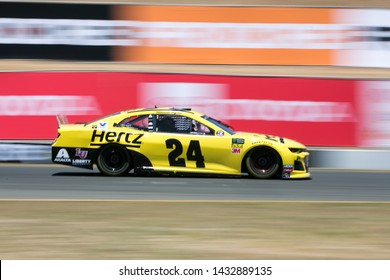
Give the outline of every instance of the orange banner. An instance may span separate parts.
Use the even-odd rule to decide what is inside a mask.
[[[113,19],[128,22],[132,22],[131,29],[133,44],[125,46],[118,46],[114,48],[114,59],[118,61],[162,63],[219,64],[247,64],[304,65],[332,65],[332,50],[347,39],[348,31],[339,26],[332,25],[331,9],[321,8],[285,8],[263,7],[238,7],[140,6],[116,5],[113,9]]]
[[[263,7],[219,7],[197,6],[136,6],[118,5],[114,7],[114,18],[120,20],[153,21],[162,22],[166,21],[173,22],[205,22],[224,23],[228,22],[233,23],[298,23],[302,24],[321,23],[326,24],[331,22],[331,18],[330,9],[322,8],[285,8]]]

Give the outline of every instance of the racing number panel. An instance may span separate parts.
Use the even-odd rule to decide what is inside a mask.
[[[180,157],[183,153],[183,145],[178,139],[170,138],[165,141],[167,149],[173,149],[168,155],[168,159],[170,167],[171,166],[186,167],[186,159],[189,161],[196,161],[196,168],[205,168],[204,157],[201,150],[200,144],[198,140],[191,140],[188,147],[186,154],[186,158]]]

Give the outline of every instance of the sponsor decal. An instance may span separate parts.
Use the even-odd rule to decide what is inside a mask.
[[[231,153],[234,154],[240,154],[241,153],[241,149],[239,148],[231,148]]]
[[[107,130],[108,126],[108,123],[106,122],[99,122],[97,126],[97,129],[100,130]]]
[[[101,143],[109,142],[110,143],[115,143],[124,142],[130,145],[127,146],[136,147],[140,147],[141,143],[143,142],[139,140],[143,137],[144,134],[135,134],[123,132],[108,131],[102,130],[104,131],[94,130],[93,130],[91,138],[91,145],[95,145]]]
[[[293,170],[293,165],[284,165],[283,168],[283,173],[288,172],[292,172]]]
[[[221,136],[219,137],[224,136],[224,131],[219,130],[216,132],[216,136]]]
[[[265,137],[268,141],[269,140],[277,142],[277,140],[275,136],[267,135],[265,135]]]
[[[293,171],[293,165],[289,164],[287,165],[283,165],[282,178],[286,178],[284,179],[290,178],[291,171],[292,173]]]
[[[285,144],[285,142],[284,138],[270,135],[265,135],[265,137],[268,141],[269,140],[276,142],[279,142],[283,144]]]
[[[283,164],[282,178],[286,179],[290,178],[291,171],[292,173],[294,169],[294,168],[292,164],[285,164],[284,166]]]
[[[56,156],[53,161],[58,163],[75,166],[81,167],[88,168],[92,169],[93,161],[90,157],[89,160],[87,157],[92,155],[93,158],[93,155],[94,151],[83,150],[80,148],[61,148],[58,152]]]
[[[69,163],[71,162],[71,160],[68,153],[66,149],[62,148],[63,149],[60,149],[56,156],[56,159],[55,157],[54,162]]]
[[[245,143],[245,139],[239,138],[232,138],[232,144],[244,144]]]
[[[91,160],[89,159],[73,159],[72,161],[72,165],[82,166],[89,165],[87,166],[91,165]]]
[[[245,143],[245,139],[239,138],[232,138],[232,143],[231,147],[232,149],[235,148],[239,149],[243,148],[243,144]]]
[[[243,144],[233,144],[232,143],[231,148],[239,148],[239,149],[243,148]]]
[[[252,145],[260,144],[263,144],[267,142],[261,140],[259,141],[254,141],[253,140]],[[266,144],[272,145],[272,143],[268,143]]]
[[[75,151],[75,156],[80,157],[78,158],[85,159],[87,157],[88,153],[88,151],[84,151],[79,148],[76,148]]]

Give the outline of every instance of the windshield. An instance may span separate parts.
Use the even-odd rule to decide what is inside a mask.
[[[204,116],[201,117],[208,121],[216,125],[220,128],[227,132],[231,135],[234,135],[235,133],[234,129],[230,126],[229,125],[224,123],[220,121],[204,115]]]

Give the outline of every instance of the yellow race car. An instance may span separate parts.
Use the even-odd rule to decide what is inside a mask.
[[[57,137],[52,144],[52,162],[90,169],[96,164],[101,173],[110,176],[119,176],[127,174],[132,170],[134,173],[181,174],[249,175],[255,178],[263,179],[275,177],[284,178],[309,178],[308,162],[309,154],[305,146],[295,141],[285,138],[268,135],[252,133],[235,132],[231,127],[217,120],[188,108],[147,108],[118,112],[89,123],[79,124],[67,124],[65,117],[57,116],[57,120],[59,124]]]

